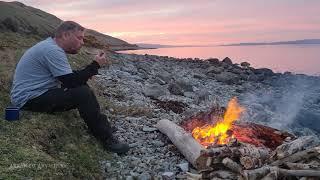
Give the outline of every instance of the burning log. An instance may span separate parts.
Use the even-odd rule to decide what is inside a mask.
[[[200,154],[211,157],[220,158],[221,160],[226,157],[239,157],[240,155],[240,153],[237,148],[231,148],[228,146],[224,146],[220,147],[207,149],[203,149]]]
[[[260,161],[264,161],[266,160],[270,157],[270,153],[269,149],[261,147],[256,147],[252,145],[248,144],[242,144],[244,145],[240,148],[239,149],[241,156],[246,156],[256,158],[262,160]]]
[[[222,158],[222,159],[226,157],[237,158],[247,156],[257,158],[263,160],[263,161],[268,159],[270,154],[268,149],[260,147],[256,147],[252,145],[242,143],[241,146],[237,147],[231,147],[227,145],[226,145],[219,147],[201,150],[201,154],[204,155],[217,158]]]
[[[200,151],[205,149],[202,145],[201,145],[193,138],[191,134],[186,132],[183,128],[170,121],[166,119],[163,119],[158,122],[156,126],[160,131],[166,135],[192,165],[199,170],[202,169],[206,169],[207,157],[203,156],[201,156]]]

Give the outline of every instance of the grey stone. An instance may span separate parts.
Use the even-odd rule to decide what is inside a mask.
[[[194,78],[199,79],[206,79],[207,77],[206,76],[202,74],[197,73],[193,75]]]
[[[249,81],[258,81],[259,80],[258,76],[254,74],[250,74],[247,79]]]
[[[209,99],[210,92],[209,94],[208,90],[204,89],[201,90],[197,91],[196,93],[198,96],[198,100],[199,102],[204,101]]]
[[[215,58],[210,58],[205,61],[207,61],[211,64],[219,64],[220,63],[219,59]]]
[[[145,132],[150,132],[157,131],[157,128],[147,127],[149,126],[143,126],[143,129],[141,129]]]
[[[233,73],[238,74],[240,75],[241,74],[245,72],[240,68],[238,67],[233,67],[230,71]]]
[[[145,172],[145,173],[140,174],[137,178],[139,180],[151,180],[152,178],[150,174]]]
[[[161,141],[156,140],[152,142],[154,146],[159,147],[161,147],[165,145],[162,141]]]
[[[169,83],[171,81],[172,77],[173,76],[169,73],[165,71],[162,71],[161,74],[157,74],[156,77],[160,79],[166,83]]]
[[[178,84],[172,83],[171,83],[168,88],[169,92],[174,95],[179,95],[183,96],[184,94],[183,90],[182,89]]]
[[[223,68],[221,67],[212,66],[208,68],[206,72],[207,75],[218,74],[222,72],[223,70]]]
[[[188,82],[183,80],[176,80],[176,82],[175,83],[181,87],[184,92],[193,92],[193,87],[191,83],[192,82]]]
[[[175,173],[171,172],[166,172],[162,173],[162,178],[165,180],[173,180],[175,176]]]
[[[233,73],[224,71],[223,73],[222,71],[222,73],[215,76],[215,79],[218,81],[223,82],[227,84],[233,84],[237,83],[240,79],[239,76]]]
[[[245,68],[250,67],[250,63],[246,62],[242,62],[239,64],[243,67],[247,67]]]
[[[161,96],[165,95],[166,93],[166,89],[163,87],[159,85],[148,85],[150,86],[146,86],[144,90],[144,94],[145,96],[150,97],[156,99]]]
[[[126,176],[126,180],[134,180],[133,176]]]
[[[223,59],[222,62],[228,64],[228,65],[232,65],[233,64],[231,59],[228,57],[227,57]]]
[[[167,82],[158,77],[156,77],[155,82],[156,83],[161,84],[159,85],[163,85],[167,84]]]
[[[240,87],[237,87],[236,91],[237,93],[241,93],[245,92],[246,89],[242,86],[238,86]]]
[[[196,94],[192,92],[184,92],[184,96],[192,99],[196,97]]]
[[[189,164],[187,163],[180,163],[182,164],[178,164],[177,167],[179,167],[182,172],[187,172],[189,169]]]
[[[254,72],[256,74],[263,74],[265,76],[270,76],[274,75],[273,71],[271,69],[265,68],[258,68],[260,69],[255,69]]]

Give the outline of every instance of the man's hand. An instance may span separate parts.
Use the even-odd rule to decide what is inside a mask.
[[[99,67],[103,67],[105,65],[110,63],[109,60],[106,59],[105,53],[101,51],[100,53],[95,56],[95,61],[101,66]]]

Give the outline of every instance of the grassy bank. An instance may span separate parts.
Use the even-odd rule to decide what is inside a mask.
[[[0,46],[0,134],[0,178],[18,179],[31,177],[36,178],[57,178],[61,177],[73,179],[84,178],[104,178],[98,161],[107,160],[112,157],[108,152],[103,150],[102,146],[87,132],[87,127],[75,110],[67,112],[48,115],[50,114],[26,112],[21,112],[21,116],[20,121],[10,122],[4,120],[4,110],[10,101],[9,96],[12,80],[13,73],[17,62],[25,50],[40,40],[40,38],[33,36],[28,37],[19,35],[14,33],[0,33],[0,37],[1,41]],[[71,65],[75,68],[80,67],[90,62],[90,57],[82,51],[79,55],[70,56]],[[97,96],[100,100],[103,98]]]

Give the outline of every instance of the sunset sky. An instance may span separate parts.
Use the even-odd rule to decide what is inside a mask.
[[[35,7],[55,15],[63,20],[74,20],[86,27],[124,40],[130,43],[147,43],[181,45],[201,45],[231,43],[291,40],[311,38],[320,38],[320,17],[319,13],[320,5],[320,0],[175,0],[97,0],[20,0],[27,5]]]

